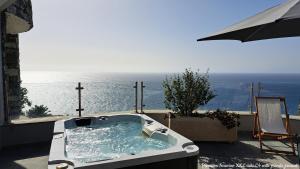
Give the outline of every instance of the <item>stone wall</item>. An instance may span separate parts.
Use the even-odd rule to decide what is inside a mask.
[[[18,33],[24,32],[29,30],[33,27],[32,16],[32,6],[30,0],[17,0],[5,10],[1,14],[1,34],[3,35],[1,39],[2,45],[2,60],[1,69],[3,72],[4,77],[0,80],[1,84],[3,78],[4,91],[3,97],[5,106],[5,121],[8,122],[10,117],[14,117],[20,115],[22,107],[20,100],[20,92],[21,90],[20,85],[21,81],[20,76],[20,67],[19,38]],[[21,20],[23,22],[18,22]]]
[[[20,76],[19,47],[19,40],[18,35],[14,35],[6,34],[5,49],[5,58],[4,56],[5,63],[4,67],[5,71],[5,75],[7,96],[8,108],[9,112],[9,116],[16,116],[20,115],[22,108],[22,106],[20,102],[20,83],[21,81]]]
[[[1,96],[0,94],[1,100],[1,113],[0,111],[2,118],[2,124],[7,123],[8,121],[7,101],[6,92],[5,74],[5,59],[4,59],[6,55],[5,51],[6,33],[6,16],[4,12],[1,12],[1,30],[1,46],[0,61],[1,59],[0,69],[1,75],[0,73],[1,92]]]
[[[3,51],[4,45],[2,39],[2,38],[4,34],[3,30],[4,26],[2,23],[2,19],[1,18],[3,17],[3,13],[0,12],[0,43],[0,126],[4,124],[5,122],[5,113],[4,94],[3,77],[3,70],[1,66],[2,64],[3,59],[2,59],[4,55],[3,56]],[[0,130],[0,138],[1,136],[1,128]],[[0,150],[1,148],[1,140],[0,142]]]
[[[31,24],[31,28],[33,27],[32,12],[32,7],[31,0],[16,0],[13,4],[6,9],[6,12],[11,13],[25,20]]]
[[[32,12],[32,8],[31,1],[29,0],[16,0],[13,4],[8,7],[5,12],[6,14],[6,21],[7,33],[11,34],[15,34],[28,31],[33,27]]]

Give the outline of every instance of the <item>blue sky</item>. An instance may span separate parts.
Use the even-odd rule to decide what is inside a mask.
[[[180,72],[187,68],[198,69],[205,72],[209,67],[211,73],[300,73],[300,47],[300,38],[286,38],[244,43],[237,41],[218,41],[196,42],[198,38],[206,36],[263,10],[285,1],[282,0],[232,0],[228,1],[222,0],[104,0],[32,0],[34,19],[34,28],[29,32],[20,35],[21,69],[37,71],[61,71],[126,72]]]

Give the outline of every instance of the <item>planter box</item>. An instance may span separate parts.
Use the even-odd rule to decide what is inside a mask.
[[[175,131],[191,140],[196,141],[204,141],[225,142],[235,142],[237,139],[237,127],[228,130],[218,119],[211,119],[206,117],[202,118],[196,117],[175,117],[177,118],[172,118],[170,122],[170,128]],[[163,113],[147,113],[150,117],[158,121],[166,126],[169,126],[169,119],[165,118],[165,114]]]

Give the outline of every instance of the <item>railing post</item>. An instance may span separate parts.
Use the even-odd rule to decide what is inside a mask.
[[[261,90],[262,89],[261,84],[262,83],[258,82],[258,96],[260,96]]]
[[[254,98],[253,91],[253,84],[254,86],[253,82],[251,82],[250,87],[250,112],[252,115],[253,111],[253,96]]]
[[[298,106],[298,110],[297,114],[300,115],[300,100]],[[299,157],[300,157],[300,156],[299,155]],[[300,160],[300,159],[299,158],[299,160]]]
[[[135,88],[135,106],[134,104],[135,109],[135,113],[138,113],[138,82],[135,82],[135,85],[132,87]]]
[[[145,105],[143,103],[143,95],[144,97],[143,91],[145,87],[143,81],[141,83],[141,112],[139,113],[144,113],[143,109]]]
[[[79,86],[74,89],[78,90],[78,105],[79,103],[78,107],[79,105],[78,109],[75,110],[79,112],[79,117],[81,117],[81,111],[85,111],[83,110],[85,109],[81,108],[81,90],[85,89],[82,87],[81,88],[81,84],[79,81],[78,85]]]

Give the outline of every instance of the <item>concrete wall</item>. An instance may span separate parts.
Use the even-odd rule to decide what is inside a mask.
[[[0,127],[0,144],[2,141],[2,147],[6,147],[18,145],[35,143],[44,142],[50,142],[52,139],[53,132],[54,126],[55,121],[51,121],[47,122],[32,123],[20,124],[14,124],[3,126]]]
[[[240,114],[240,123],[241,123],[238,129],[238,131],[244,131],[251,132],[253,129],[254,119],[254,115],[249,113],[241,112],[243,113],[236,112]],[[300,134],[300,116],[290,116],[290,124],[292,132],[292,133],[296,134]],[[168,125],[165,119],[164,118],[166,113],[145,113],[155,120],[159,121],[160,122],[166,126]],[[283,115],[283,121],[285,124],[285,118]]]
[[[295,134],[296,134],[300,135],[300,117],[296,116],[291,116],[290,119],[290,123],[292,132]],[[284,119],[285,121],[285,118]]]

